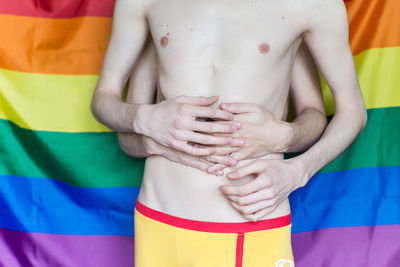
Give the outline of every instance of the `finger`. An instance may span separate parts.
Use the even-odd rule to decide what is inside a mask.
[[[210,164],[195,157],[189,156],[191,158],[186,159],[186,165],[187,165],[194,168],[198,169],[207,173],[208,173],[208,169],[210,165]]]
[[[254,179],[253,181],[246,183],[242,185],[223,185],[219,187],[219,190],[226,195],[231,195],[244,196],[258,191],[263,188],[262,180],[258,179]]]
[[[231,145],[235,147],[243,147],[245,144],[245,142],[243,138],[241,137],[236,137],[230,136],[232,137],[232,141]]]
[[[207,160],[211,162],[219,163],[223,164],[227,166],[236,166],[237,162],[237,160],[233,158],[226,156],[221,156],[209,155],[211,156],[207,156]]]
[[[206,106],[210,105],[214,103],[218,100],[218,96],[205,97],[203,96],[183,96],[183,95],[175,98],[176,101],[180,103],[184,103],[193,105]]]
[[[186,143],[187,142],[181,142],[177,141],[172,143],[172,147],[177,150],[184,152],[191,155],[198,156],[206,156],[215,153],[216,149],[213,147],[205,147],[203,148],[195,147]]]
[[[239,121],[232,121],[234,126],[238,129],[240,129],[243,125],[243,123]],[[219,124],[224,125],[229,124],[232,122],[230,121],[223,121],[219,120],[221,121],[215,121],[213,122]]]
[[[227,195],[226,197],[237,204],[242,206],[244,205],[248,205],[261,201],[268,200],[272,200],[274,199],[276,195],[274,191],[267,189],[262,189],[254,193],[245,196]]]
[[[262,209],[257,212],[253,214],[244,216],[247,220],[248,219],[253,222],[258,221],[262,219],[268,214],[272,212],[276,209],[278,205],[275,205],[264,209]]]
[[[209,107],[192,106],[192,107],[189,111],[188,109],[189,115],[190,115],[194,117],[201,117],[217,119],[228,120],[233,120],[233,114],[227,111],[222,110],[220,109]]]
[[[269,208],[273,206],[273,204],[271,201],[267,200],[266,201],[262,201],[254,203],[254,204],[242,206],[234,202],[231,202],[231,205],[242,214],[245,215],[251,215],[258,212],[259,211],[264,209]]]
[[[255,160],[250,163],[249,164],[239,168],[234,171],[230,173],[228,173],[227,177],[231,179],[238,179],[242,178],[251,174],[257,174],[261,173],[264,169],[263,161],[261,160]]]
[[[241,149],[241,147],[233,147],[222,146],[218,147],[214,147],[216,148],[216,152],[212,155],[216,155],[221,156],[230,154],[237,151]]]
[[[225,164],[216,164],[209,166],[207,170],[208,173],[222,173],[222,175],[224,174],[223,169],[227,167]]]
[[[232,153],[231,152],[230,157],[236,159],[238,161],[240,161],[248,158],[248,153],[244,153],[243,151],[236,151]],[[217,147],[217,152],[212,155],[217,155],[218,149]]]
[[[226,145],[239,146],[243,146],[244,142],[244,140],[240,138],[233,138],[229,136],[226,136],[222,137],[205,134],[187,131],[181,131],[177,133],[176,133],[174,137],[180,140],[194,142],[199,144],[208,145]]]
[[[237,131],[238,129],[235,125],[233,121],[227,121],[227,124],[220,124],[212,122],[208,122],[190,121],[185,121],[184,125],[183,126],[187,129],[193,130],[196,131],[214,133],[232,133]]]
[[[250,113],[258,111],[259,107],[257,104],[251,103],[221,103],[220,106],[221,109],[234,113]]]

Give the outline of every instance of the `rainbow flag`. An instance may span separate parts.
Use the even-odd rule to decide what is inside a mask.
[[[94,120],[90,112],[89,105],[110,34],[114,0],[0,0],[0,266],[11,267],[32,266],[49,267],[60,266],[87,267],[134,266],[134,240],[133,211],[143,173],[144,160],[131,158],[123,154],[118,145],[116,134]],[[307,186],[294,192],[291,197],[293,217],[293,246],[297,267],[364,267],[399,266],[400,256],[400,111],[400,2],[396,0],[353,0],[346,2],[349,14],[351,43],[363,93],[367,104],[369,120],[365,130],[346,152],[311,179]],[[333,114],[333,101],[325,87],[324,94],[328,113]]]
[[[296,267],[385,267],[400,266],[400,93],[400,0],[352,0],[346,2],[350,27],[350,40],[362,92],[367,105],[368,121],[366,127],[358,138],[344,153],[314,176],[306,186],[294,192],[290,197],[293,215],[292,241]],[[327,113],[332,114],[334,109],[332,97],[324,83],[324,97]]]

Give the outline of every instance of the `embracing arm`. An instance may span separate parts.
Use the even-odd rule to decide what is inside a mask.
[[[133,106],[143,104],[151,104],[153,103],[156,91],[156,53],[154,47],[151,42],[151,40],[149,40],[132,73],[129,81],[126,99],[126,104]],[[157,145],[157,143],[147,136],[133,132],[118,132],[118,138],[121,149],[128,155],[139,158],[147,157],[153,154],[159,154],[158,150],[155,150],[162,147]]]
[[[228,112],[214,108],[210,106],[217,101],[219,97],[201,97],[181,96],[155,104],[147,103],[126,103],[121,100],[121,94],[127,80],[143,49],[145,42],[150,37],[146,16],[146,11],[149,0],[117,0],[115,7],[112,32],[100,75],[92,100],[91,108],[95,118],[117,132],[134,132],[151,137],[160,144],[194,155],[208,155],[216,152],[214,147],[198,148],[191,146],[190,141],[207,145],[224,144],[240,145],[241,141],[230,137],[221,137],[211,136],[197,132],[221,132],[230,133],[236,130],[232,114]],[[210,122],[197,122],[195,117],[205,117],[229,121],[224,125],[220,125]],[[136,140],[137,145],[142,144],[141,140]],[[144,93],[154,95],[154,91]],[[143,150],[137,154],[146,154]]]
[[[311,7],[309,13],[313,12],[314,16],[309,15],[307,21],[308,30],[305,35],[305,40],[334,97],[335,109],[335,113],[324,133],[318,142],[307,151],[298,157],[293,159],[301,164],[304,169],[304,179],[302,185],[306,184],[310,177],[343,152],[353,141],[365,126],[367,119],[366,109],[359,85],[353,59],[348,40],[348,32],[347,13],[342,0],[309,0]]]
[[[133,131],[133,121],[138,109],[138,105],[128,105],[121,100],[121,95],[126,82],[136,62],[149,35],[145,15],[145,0],[117,0],[115,5],[111,37],[107,49],[98,82],[93,95],[91,106],[92,112],[97,120],[114,130],[124,132],[129,132]]]
[[[285,148],[283,152],[296,152],[303,151],[312,146],[319,138],[327,125],[327,121],[322,96],[322,91],[317,70],[311,55],[304,43],[299,48],[295,60],[292,74],[290,91],[296,113],[296,117],[294,121],[289,124],[292,129],[287,147]]]

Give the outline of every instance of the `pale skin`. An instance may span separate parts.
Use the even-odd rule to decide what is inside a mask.
[[[265,219],[289,214],[290,210],[287,196],[294,190],[305,185],[311,176],[345,150],[365,125],[366,113],[348,43],[347,16],[342,0],[316,0],[267,2],[220,1],[216,2],[172,0],[168,1],[146,0],[119,0],[116,4],[113,31],[92,105],[95,116],[115,130],[122,132],[134,132],[151,138],[160,144],[195,156],[217,154],[215,146],[222,151],[221,156],[233,152],[246,158],[244,150],[246,141],[241,131],[250,131],[251,127],[245,127],[248,120],[255,125],[261,120],[252,121],[252,116],[262,114],[261,109],[254,113],[254,104],[268,111],[278,122],[286,117],[288,96],[293,64],[297,50],[302,40],[306,43],[331,90],[335,101],[335,114],[321,138],[306,152],[300,156],[289,160],[283,160],[282,153],[261,152],[257,159],[242,159],[233,167],[224,168],[227,174],[219,177],[169,160],[162,156],[151,155],[147,160],[139,201],[153,208],[177,216],[196,220],[217,221],[240,221]],[[155,45],[158,62],[157,67],[160,104],[139,104],[121,103],[120,93],[141,53],[150,32]],[[196,121],[198,117],[219,120],[215,122]],[[253,105],[236,105],[245,102]],[[201,95],[217,97],[192,97]],[[193,143],[203,144],[195,147]]]
[[[173,161],[207,172],[222,175],[222,169],[228,166],[235,166],[239,160],[257,157],[275,152],[295,152],[302,151],[314,143],[321,134],[327,123],[324,111],[319,80],[316,68],[306,47],[303,45],[297,53],[291,81],[291,95],[295,102],[296,119],[291,123],[276,120],[271,113],[256,104],[246,103],[236,103],[236,112],[252,113],[253,121],[256,117],[259,123],[252,123],[248,120],[240,122],[246,127],[238,127],[240,135],[244,140],[244,146],[236,149],[230,156],[226,156],[223,152],[231,152],[230,148],[225,146],[218,146],[216,154],[207,156],[208,161],[204,157],[194,156],[168,147],[160,144],[150,137],[134,133],[118,133],[120,145],[126,154],[136,157],[147,157],[151,155],[161,155]],[[152,104],[156,90],[156,56],[154,47],[150,41],[143,52],[130,78],[126,103],[136,104],[147,103]]]

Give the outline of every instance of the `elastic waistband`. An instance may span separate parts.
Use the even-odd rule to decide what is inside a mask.
[[[136,203],[136,210],[143,215],[156,221],[160,222],[176,227],[191,230],[207,232],[220,233],[244,233],[249,232],[266,230],[273,229],[286,226],[291,223],[291,213],[287,215],[280,217],[252,222],[211,222],[191,220],[178,217],[163,213],[145,206],[138,201]]]

